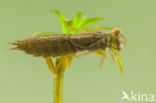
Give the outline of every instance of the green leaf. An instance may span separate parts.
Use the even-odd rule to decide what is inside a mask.
[[[82,11],[79,11],[75,16],[73,20],[73,25],[71,26],[75,27],[78,23],[82,14]]]
[[[99,17],[95,17],[93,18],[92,18],[86,21],[86,23],[82,26],[87,27],[88,27],[92,25],[97,23],[99,20],[103,20],[104,19]]]
[[[87,21],[88,17],[86,16],[82,18],[77,25],[78,29],[82,29],[81,28]]]
[[[119,55],[119,52],[113,48],[112,49],[112,50],[114,54],[117,58],[118,63],[120,68],[120,72],[122,76],[123,74],[123,68],[121,58]]]
[[[59,33],[51,32],[39,32],[41,33],[37,33],[33,34],[33,36],[40,35],[53,34],[57,34]]]
[[[75,25],[70,25],[73,27],[79,30],[81,30],[81,29],[87,20],[89,18],[86,16],[84,17],[78,21],[79,22]],[[73,30],[68,31],[72,34],[78,34],[80,33],[74,30]],[[73,22],[74,22],[74,21],[73,20]]]
[[[58,11],[53,9],[50,11],[54,12],[55,12],[55,13],[58,17],[62,25],[63,33],[67,33],[68,29],[68,24],[69,20],[68,20]]]

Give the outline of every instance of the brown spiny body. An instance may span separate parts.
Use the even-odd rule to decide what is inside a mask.
[[[35,56],[36,57],[40,56],[45,57],[53,56],[51,57],[63,56],[71,54],[74,54],[81,51],[95,51],[100,49],[105,50],[106,47],[108,47],[108,36],[106,33],[96,32],[91,32],[93,33],[75,34],[77,35],[65,34],[47,34],[38,36],[34,36],[34,37],[19,41],[17,41],[10,44],[14,45],[18,45],[14,48],[11,48],[17,50],[21,50],[28,54],[31,54]]]

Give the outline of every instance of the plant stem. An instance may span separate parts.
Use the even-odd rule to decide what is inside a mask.
[[[63,81],[63,77],[65,69],[64,67],[63,69],[61,65],[59,69],[58,67],[58,70],[54,78],[54,103],[62,103],[62,93]]]

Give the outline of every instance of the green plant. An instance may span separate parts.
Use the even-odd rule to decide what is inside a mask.
[[[69,55],[65,57],[57,57],[56,60],[55,67],[54,66],[54,62],[53,64],[52,58],[46,58],[46,61],[48,65],[48,67],[52,66],[56,71],[54,79],[54,103],[62,103],[62,85],[64,72],[67,67],[69,69],[71,63],[73,59],[74,55]],[[71,34],[75,35],[73,34],[78,34],[78,31],[76,31],[69,28],[72,27],[73,27],[79,30],[82,30],[82,27],[86,27],[87,28],[98,22],[99,20],[103,20],[103,18],[97,17],[88,19],[87,15],[82,18],[80,18],[82,13],[81,11],[77,13],[73,19],[73,20],[66,19],[60,12],[56,10],[52,10],[52,12],[55,12],[59,19],[62,25],[62,33],[65,34],[67,33]],[[54,72],[52,71],[54,70],[50,69],[51,72]]]

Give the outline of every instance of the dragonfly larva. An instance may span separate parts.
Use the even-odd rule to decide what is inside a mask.
[[[119,51],[124,47],[126,41],[125,38],[120,30],[121,29],[114,29],[109,32],[100,32],[102,31],[89,32],[75,35],[67,34],[52,34],[38,35],[31,38],[26,39],[18,41],[12,43],[10,44],[15,45],[17,46],[11,49],[14,50],[19,50],[23,51],[27,54],[31,54],[36,57],[40,56],[45,57],[53,56],[51,57],[63,56],[71,54],[75,54],[75,53],[83,51],[88,51],[93,52],[99,50],[105,51],[106,48],[113,48]]]

